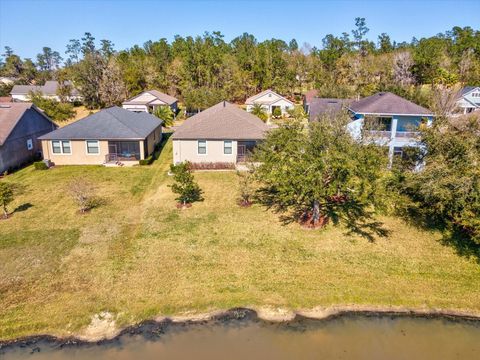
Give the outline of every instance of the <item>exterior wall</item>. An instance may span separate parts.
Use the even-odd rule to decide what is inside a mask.
[[[56,126],[42,115],[32,108],[31,108],[26,111],[5,142],[0,148],[0,172],[4,172],[10,168],[18,167],[29,161],[38,153],[42,151],[41,143],[37,138],[43,135],[54,130]],[[27,146],[28,139],[32,141],[33,148],[30,151]]]
[[[105,161],[105,157],[108,153],[108,141],[104,140],[99,140],[99,154],[87,154],[86,141],[84,140],[70,140],[71,148],[71,154],[54,154],[52,150],[52,140],[42,140],[42,145],[44,158],[48,159],[56,165],[102,165]]]
[[[379,138],[377,142],[380,145],[389,147],[389,156],[392,160],[394,148],[409,146],[417,147],[419,145],[415,136],[414,135],[415,129],[409,127],[409,124],[419,123],[426,117],[429,126],[433,120],[433,117],[412,116],[392,115],[392,128],[390,133],[390,137]],[[364,123],[364,114],[355,114],[357,119],[351,122],[347,126],[348,130],[355,139],[359,139],[361,135],[361,131]]]
[[[237,141],[232,140],[232,154],[224,155],[224,140],[207,140],[207,154],[197,154],[197,140],[173,140],[173,160],[174,164],[186,161],[194,163],[209,162],[225,162],[236,163],[237,155]]]
[[[139,112],[143,111],[144,112],[148,112],[148,107],[145,105],[129,105],[125,104],[121,106],[123,107],[122,108],[130,111]]]
[[[147,152],[146,157],[153,153],[154,149],[157,144],[161,142],[162,138],[162,128],[160,125],[158,128],[147,137]]]

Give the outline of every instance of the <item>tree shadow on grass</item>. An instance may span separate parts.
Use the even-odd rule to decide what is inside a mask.
[[[451,228],[441,221],[426,217],[419,212],[412,209],[409,211],[404,211],[397,213],[406,223],[419,229],[426,231],[437,231],[441,233],[442,237],[439,241],[441,245],[453,248],[458,256],[464,257],[469,259],[473,259],[480,264],[480,244],[475,243],[468,235],[455,228]]]
[[[12,213],[22,212],[27,210],[32,207],[33,207],[33,204],[29,203],[25,203],[21,205],[20,205],[14,209]]]

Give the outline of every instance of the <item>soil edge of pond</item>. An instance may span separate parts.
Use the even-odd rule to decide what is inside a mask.
[[[204,324],[216,322],[227,322],[235,320],[256,320],[268,323],[289,323],[305,319],[325,321],[338,317],[352,315],[372,317],[386,317],[439,318],[454,321],[469,321],[480,322],[480,313],[460,310],[436,309],[417,309],[402,307],[383,307],[350,305],[351,306],[319,307],[294,311],[283,308],[271,307],[244,307],[213,311],[205,313],[188,313],[176,316],[161,316],[111,331],[107,334],[97,334],[93,336],[87,336],[84,332],[65,337],[46,334],[40,335],[32,335],[9,340],[0,340],[0,350],[5,350],[14,347],[29,347],[41,342],[47,342],[60,347],[89,345],[96,344],[100,345],[115,341],[124,334],[151,334],[156,335],[164,332],[165,328],[172,324],[182,325],[197,324]]]

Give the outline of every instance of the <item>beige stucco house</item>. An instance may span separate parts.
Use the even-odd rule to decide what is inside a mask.
[[[252,96],[247,99],[245,103],[247,111],[251,111],[255,104],[260,104],[265,111],[269,114],[272,115],[275,108],[280,108],[282,115],[287,114],[288,110],[294,108],[294,103],[287,99],[270,89],[268,89],[256,95]]]
[[[150,90],[142,93],[122,103],[122,108],[135,112],[147,112],[151,113],[158,107],[165,106],[169,106],[176,115],[178,107],[178,100],[174,97],[156,90]]]
[[[227,102],[223,101],[187,119],[173,134],[173,163],[180,163],[186,161],[194,163],[232,163],[243,162],[249,151],[251,151],[259,141],[263,140],[270,127],[257,117]]]
[[[153,115],[144,112],[136,113],[117,107],[112,107],[98,112],[38,138],[42,141],[43,156],[56,165],[133,165],[138,164],[139,160],[144,159],[153,153],[156,145],[162,140],[162,121]]]

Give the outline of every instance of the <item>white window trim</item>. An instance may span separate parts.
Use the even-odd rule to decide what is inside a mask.
[[[100,155],[100,145],[99,140],[85,140],[85,149],[86,155],[91,156],[96,156]],[[95,142],[97,143],[98,153],[89,153],[88,150],[88,142]]]
[[[206,140],[200,139],[202,140],[197,140],[197,155],[200,156],[204,156],[208,155],[208,141]],[[199,153],[199,143],[200,141],[204,141],[205,143],[205,154]]]
[[[233,155],[233,141],[231,140],[224,140],[223,143],[223,155],[225,156],[229,156]],[[231,153],[225,153],[225,144],[226,142],[230,142],[231,144]]]
[[[28,151],[33,150],[33,139],[29,138],[31,139],[27,139],[26,144],[27,145],[27,149]]]
[[[52,140],[50,141],[51,145],[52,155],[57,156],[55,155],[68,156],[72,155],[73,151],[72,144],[71,140]],[[64,141],[68,141],[70,145],[70,153],[64,153],[63,151],[63,147],[62,142]],[[59,153],[55,153],[53,150],[53,142],[54,142],[56,141],[60,142],[60,148],[61,152]]]

